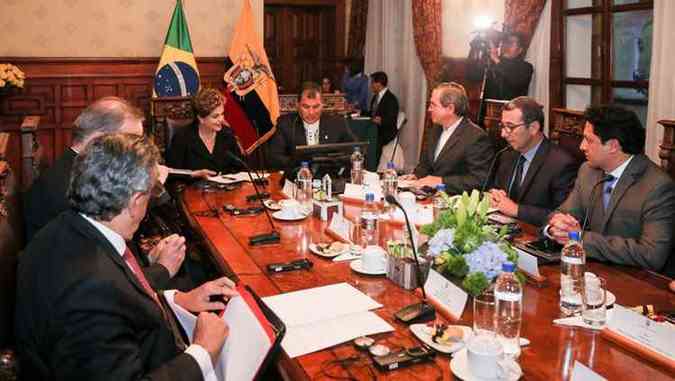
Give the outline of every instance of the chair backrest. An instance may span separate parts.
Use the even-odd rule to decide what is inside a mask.
[[[662,144],[660,146],[659,157],[661,160],[660,166],[675,179],[675,120],[661,120],[657,122],[662,125],[664,129]],[[673,261],[675,263],[675,257]]]
[[[400,131],[403,126],[407,123],[407,120],[406,115],[404,111],[399,111],[397,118],[397,124],[396,122],[397,130]]]
[[[550,140],[554,142],[567,151],[581,163],[586,158],[579,148],[581,142],[583,138],[583,127],[585,123],[582,111],[559,108],[553,108],[552,113],[553,117],[550,126]]]
[[[181,125],[190,124],[194,117],[192,109],[190,97],[164,97],[162,98],[151,98],[150,103],[150,111],[151,117],[150,130],[148,135],[152,137],[155,143],[163,155],[169,145],[174,132],[173,130],[176,125]]]
[[[13,332],[13,324],[16,288],[16,270],[18,254],[24,243],[23,236],[20,204],[19,200],[20,190],[19,182],[6,160],[6,155],[9,138],[9,133],[0,133],[0,349],[6,348],[14,343]]]

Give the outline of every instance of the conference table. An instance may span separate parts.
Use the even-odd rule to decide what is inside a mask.
[[[232,204],[239,207],[252,206],[245,197],[255,192],[249,182],[232,191],[186,187],[179,198],[182,209],[194,229],[201,235],[208,250],[222,272],[249,286],[262,297],[342,282],[350,284],[384,306],[375,312],[395,328],[394,332],[374,335],[376,342],[394,349],[421,345],[405,325],[395,320],[393,314],[400,309],[422,299],[413,292],[402,289],[383,276],[363,276],[352,271],[348,262],[336,262],[313,255],[308,248],[310,242],[329,242],[334,239],[326,232],[327,222],[313,216],[297,222],[273,221],[282,238],[279,244],[249,246],[248,236],[268,232],[272,229],[264,215],[237,217],[222,212],[223,204]],[[543,283],[527,283],[524,288],[521,336],[529,339],[532,343],[523,349],[519,362],[523,370],[525,380],[568,380],[576,360],[610,380],[619,379],[672,380],[674,374],[609,340],[596,331],[555,325],[551,321],[559,317],[558,292],[560,286],[559,265],[540,265],[540,272],[547,280]],[[321,351],[293,358],[282,352],[275,365],[285,380],[327,380],[336,378],[363,380],[453,380],[449,355],[438,354],[434,361],[388,372],[377,370],[365,353],[358,350],[350,341]],[[668,292],[666,279],[645,271],[593,262],[589,262],[587,269],[606,279],[608,289],[615,294],[619,305],[630,306],[652,304],[658,309],[675,310],[675,294]],[[267,273],[266,264],[284,262],[303,258],[310,259],[314,265],[312,269],[272,274]],[[401,224],[380,222],[380,242],[401,235]],[[267,190],[275,200],[283,199],[278,174],[273,174]],[[358,216],[360,204],[352,202],[344,202],[344,216],[352,220]],[[472,326],[472,309],[469,301],[460,320],[449,323]],[[534,229],[523,224],[523,232],[518,239],[525,240],[534,238]]]

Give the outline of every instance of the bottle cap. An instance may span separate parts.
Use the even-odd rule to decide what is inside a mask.
[[[359,146],[355,146],[354,148],[354,152],[360,152],[360,148]]]
[[[568,233],[568,237],[570,240],[579,241],[580,241],[580,232],[576,231],[572,231]]]
[[[443,193],[446,189],[446,185],[442,183],[436,186],[436,190],[439,191],[443,191]]]
[[[505,272],[511,272],[511,273],[515,271],[515,265],[513,262],[507,261],[502,264],[502,271]]]
[[[304,168],[309,166],[309,162],[307,161],[302,161],[301,163],[301,167],[303,167]]]
[[[395,167],[394,163],[392,162],[394,161],[391,161],[387,162],[387,169],[394,169]]]
[[[374,201],[374,194],[372,193],[366,193],[365,198],[365,199],[367,202],[371,202]]]

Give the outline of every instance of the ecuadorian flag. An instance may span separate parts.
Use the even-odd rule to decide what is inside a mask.
[[[199,75],[192,47],[186,18],[183,12],[181,0],[177,0],[166,37],[164,47],[156,73],[154,81],[154,96],[158,97],[181,96],[190,96],[196,94],[199,88]]]

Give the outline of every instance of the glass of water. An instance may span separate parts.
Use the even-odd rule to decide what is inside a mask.
[[[483,335],[494,336],[496,331],[495,326],[495,299],[493,290],[486,290],[485,292],[473,298],[473,329],[475,335]]]
[[[585,284],[584,289],[582,292],[582,318],[584,323],[596,327],[604,326],[607,314],[606,307],[606,285],[604,279],[596,276],[593,274],[587,273],[585,279]]]

